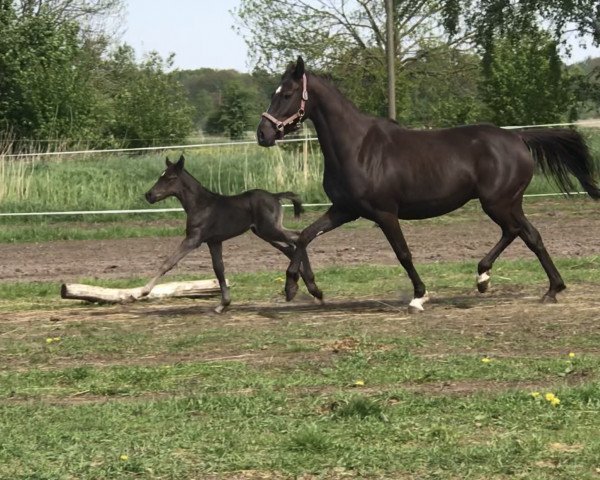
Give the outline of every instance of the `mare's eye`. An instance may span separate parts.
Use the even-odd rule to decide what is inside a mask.
[[[285,92],[284,94],[283,92],[283,96],[286,100],[287,99],[291,98],[292,94],[291,92]]]

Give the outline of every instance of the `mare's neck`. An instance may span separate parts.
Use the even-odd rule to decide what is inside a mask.
[[[352,157],[352,152],[356,152],[357,145],[361,142],[366,132],[365,124],[366,116],[359,111],[352,102],[345,97],[327,80],[311,74],[308,79],[309,91],[309,102],[313,99],[314,105],[311,109],[308,117],[313,121],[326,163],[333,162],[341,166],[345,160]]]
[[[184,170],[181,175],[181,179],[182,187],[180,192],[176,195],[182,206],[187,213],[195,207],[205,205],[217,195],[203,187],[191,174]]]

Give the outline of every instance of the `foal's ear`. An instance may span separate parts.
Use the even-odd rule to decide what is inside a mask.
[[[183,155],[181,155],[178,161],[175,165],[178,171],[179,171],[183,170],[185,159]]]
[[[172,165],[172,162],[168,159],[170,158],[166,157],[166,166],[168,167]]]
[[[298,80],[301,79],[305,72],[305,67],[303,58],[300,56],[298,56],[293,72],[293,77]]]

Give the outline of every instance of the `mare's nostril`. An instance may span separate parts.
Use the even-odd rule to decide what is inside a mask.
[[[264,135],[263,131],[259,129],[257,133],[258,140],[260,143],[264,142]]]

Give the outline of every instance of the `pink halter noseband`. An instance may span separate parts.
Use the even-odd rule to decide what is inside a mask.
[[[307,85],[307,81],[306,74],[303,74],[302,78],[302,82],[303,88],[299,110],[291,116],[286,119],[282,121],[279,120],[267,112],[262,113],[262,116],[272,122],[277,130],[283,135],[285,127],[289,125],[301,121],[305,114],[305,105],[308,98]]]

